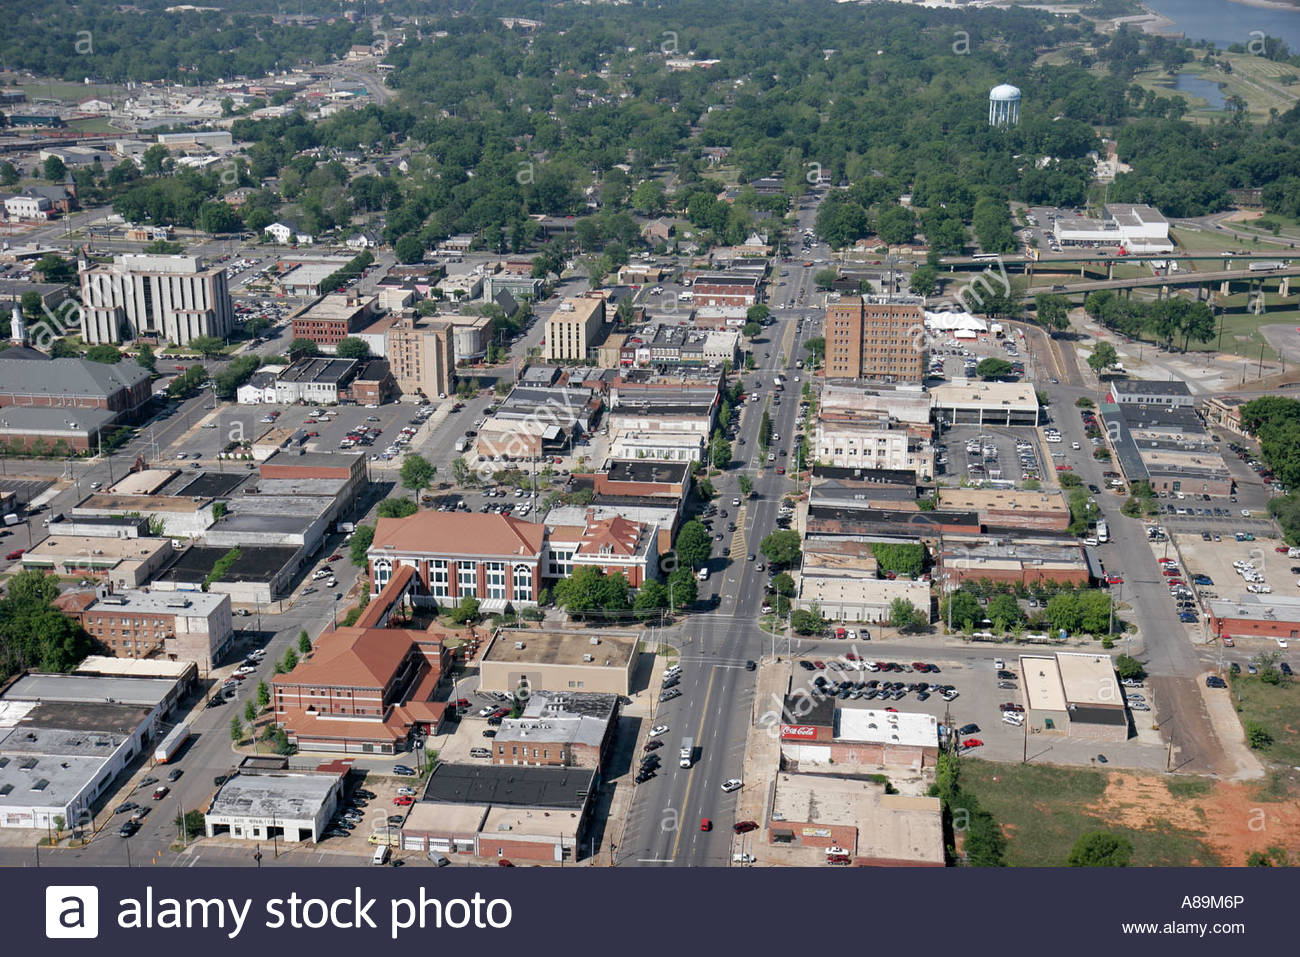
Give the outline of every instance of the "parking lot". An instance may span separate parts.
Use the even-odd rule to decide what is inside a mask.
[[[1018,482],[1028,478],[1043,479],[1046,466],[1043,462],[1038,430],[1031,427],[980,427],[972,425],[958,425],[945,431],[941,442],[936,445],[936,471],[947,479],[957,482],[966,481],[1000,480]]]
[[[1221,535],[1221,541],[1206,543],[1198,531],[1174,529],[1177,552],[1182,556],[1189,576],[1204,575],[1212,579],[1213,585],[1197,586],[1202,598],[1207,595],[1232,600],[1250,591],[1252,585],[1259,589],[1258,593],[1276,598],[1299,598],[1300,592],[1296,579],[1300,574],[1300,558],[1289,558],[1286,553],[1275,550],[1284,543],[1275,538],[1256,537],[1254,541],[1237,541],[1234,535]],[[1234,562],[1249,562],[1256,574],[1249,577],[1263,579],[1258,582],[1251,581],[1234,567]]]
[[[921,701],[918,692],[908,692],[900,699],[881,700],[864,697],[840,699],[840,706],[882,709],[890,706],[903,712],[928,713],[959,731],[973,724],[977,729],[958,734],[962,741],[977,740],[983,743],[965,750],[973,756],[998,761],[1040,760],[1051,763],[1085,766],[1097,763],[1097,754],[1104,754],[1108,763],[1120,767],[1164,768],[1165,750],[1153,725],[1155,703],[1150,688],[1131,688],[1151,710],[1130,712],[1137,734],[1123,743],[1099,743],[1049,734],[1032,734],[1022,727],[1004,723],[999,705],[1006,703],[1024,705],[1015,646],[992,646],[984,659],[962,661],[944,660],[941,651],[921,662],[938,666],[939,673],[917,673],[911,661],[885,655],[886,645],[876,648],[846,642],[840,657],[807,655],[811,670],[801,665],[794,670],[793,693],[807,692],[819,675],[831,680],[876,681],[953,685],[959,696],[949,702],[936,693]],[[850,652],[871,660],[896,663],[911,671],[870,673],[854,669]],[[1015,679],[999,679],[993,662],[1002,657],[1006,670],[1016,675]],[[821,661],[824,667],[818,670],[814,662]]]

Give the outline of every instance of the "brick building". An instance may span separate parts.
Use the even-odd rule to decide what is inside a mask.
[[[175,661],[192,661],[206,671],[218,666],[231,649],[234,637],[231,604],[229,595],[198,592],[157,592],[129,590],[100,595],[77,616],[85,630],[116,657],[133,658],[160,657]]]
[[[272,678],[275,719],[300,750],[390,754],[403,750],[413,732],[437,729],[446,705],[433,699],[451,657],[439,634],[394,628],[343,627],[321,634],[314,649],[290,672]]]
[[[761,280],[758,276],[746,274],[707,274],[698,276],[692,284],[692,305],[696,307],[740,307],[747,308],[759,302],[759,288]]]
[[[825,367],[827,378],[869,379],[890,382],[922,382],[925,370],[924,331],[924,315],[921,299],[912,297],[848,297],[828,305],[825,329],[826,348]]]
[[[619,713],[618,696],[611,694],[538,690],[530,695],[523,713],[519,718],[505,718],[491,743],[493,764],[500,765],[570,766],[602,770],[611,747]]]
[[[835,700],[816,698],[798,692],[785,697],[780,728],[781,753],[785,766],[804,771],[834,769],[842,773],[846,766],[874,770],[893,768],[915,770],[935,765],[938,754],[938,723],[935,717],[922,713],[891,712],[867,707],[839,706]]]
[[[133,362],[110,364],[93,362],[83,359],[65,358],[40,361],[17,359],[0,359],[0,409],[17,406],[38,409],[56,409],[64,413],[82,409],[103,410],[111,413],[111,424],[124,424],[139,420],[151,399],[151,376],[147,370]]]
[[[292,337],[312,340],[328,352],[333,352],[341,340],[370,325],[374,318],[376,297],[363,298],[353,293],[327,295],[292,319]]]

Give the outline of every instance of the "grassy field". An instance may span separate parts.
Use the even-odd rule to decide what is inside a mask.
[[[1258,752],[1271,762],[1285,766],[1300,766],[1300,685],[1293,681],[1281,686],[1272,686],[1264,683],[1256,676],[1240,675],[1233,679],[1232,687],[1243,722],[1254,720],[1264,726],[1273,737],[1273,744]]]
[[[1170,228],[1170,236],[1179,248],[1189,253],[1254,252],[1266,252],[1273,249],[1284,250],[1291,248],[1289,243],[1262,236],[1258,242],[1243,241],[1228,234],[1214,230],[1207,231],[1178,228]],[[1205,263],[1201,268],[1211,268],[1211,264]]]
[[[1034,765],[1006,765],[966,759],[962,764],[962,788],[978,797],[981,807],[993,814],[1007,838],[1007,860],[1013,866],[1063,866],[1075,841],[1087,831],[1105,830],[1128,839],[1133,844],[1133,866],[1181,866],[1218,863],[1216,855],[1202,841],[1200,835],[1166,821],[1155,827],[1132,829],[1108,820],[1097,808],[1103,801],[1109,772],[1086,769],[1071,769]]]
[[[68,129],[86,133],[106,133],[115,132],[114,128],[106,118],[100,117],[72,121],[67,124]]]
[[[48,100],[52,99],[67,102],[77,102],[97,97],[106,97],[112,94],[115,89],[119,92],[123,88],[92,84],[88,85],[84,84],[58,81],[44,82],[28,82],[15,84],[25,91],[29,104],[37,100]]]

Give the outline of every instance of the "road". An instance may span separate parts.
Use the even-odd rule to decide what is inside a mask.
[[[709,585],[700,589],[702,598],[718,592],[722,602],[715,613],[690,617],[667,641],[678,644],[683,672],[680,697],[660,705],[645,725],[666,724],[671,730],[662,736],[661,769],[654,779],[636,787],[626,827],[617,848],[617,864],[650,866],[724,866],[730,863],[737,794],[723,793],[722,782],[740,776],[757,675],[746,669],[746,661],[758,659],[772,638],[756,626],[771,569],[760,570],[759,542],[774,528],[782,495],[795,490],[794,459],[795,421],[803,373],[794,363],[805,355],[802,343],[820,334],[820,309],[809,306],[773,309],[774,322],[754,347],[758,371],[741,375],[748,394],[759,390],[763,402],[745,401],[731,466],[715,483],[723,552],[711,558]],[[789,293],[779,298],[812,303],[814,267],[792,266]],[[773,431],[781,438],[770,445],[777,458],[771,465],[760,458],[758,435],[763,409],[770,408]],[[696,758],[690,769],[680,768],[677,758],[683,736],[693,738]],[[733,502],[740,495],[738,480],[742,474],[751,476],[755,493],[738,512]],[[774,376],[780,372],[788,381],[780,406],[769,406]],[[800,212],[800,226],[813,224],[815,209]],[[728,537],[724,522],[736,520],[737,532]],[[700,829],[704,817],[713,822],[710,832]],[[776,474],[777,465],[790,469],[786,475]],[[802,334],[795,331],[800,318],[805,319]]]

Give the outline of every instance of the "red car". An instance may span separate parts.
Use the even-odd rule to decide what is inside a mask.
[[[342,559],[342,555],[337,553],[330,556],[325,560],[328,562],[333,562],[338,561]]]
[[[1119,585],[1125,583],[1122,577],[1118,575],[1109,575],[1106,579],[1107,585]]]
[[[814,667],[819,670],[824,670],[826,666],[824,662],[816,659],[813,663]]]
[[[1023,713],[1025,710],[1023,706],[1015,703],[1008,702],[1000,705],[999,707],[1002,712],[1010,712]]]
[[[970,738],[960,743],[962,748],[976,748],[984,745],[981,739],[975,738]]]
[[[398,795],[393,800],[394,804],[398,806],[411,806],[414,802],[414,798],[409,795]]]
[[[18,549],[11,552],[6,556],[7,560],[15,560],[20,558],[25,553],[25,549]]]
[[[1166,557],[1161,558],[1157,559],[1158,563],[1163,564],[1177,564],[1177,561],[1174,559]]]
[[[1162,576],[1171,577],[1180,575],[1180,572],[1176,567],[1168,566],[1162,569]]]
[[[898,709],[893,707],[888,707],[885,710],[888,712],[898,713]]]
[[[471,703],[468,699],[461,698],[456,700],[455,705],[458,708],[469,708]]]
[[[785,475],[785,470],[783,466],[778,466],[776,470],[777,474],[781,475]]]
[[[850,865],[852,861],[851,857],[847,855],[828,855],[826,859],[828,864],[832,865],[845,866]]]
[[[1274,548],[1276,552],[1282,554],[1287,554],[1289,550],[1289,546],[1279,546]]]
[[[733,829],[736,834],[741,834],[750,832],[758,828],[757,822],[751,821],[742,821],[735,824]]]
[[[1059,464],[1055,466],[1056,471],[1061,472],[1069,471],[1073,471],[1072,465],[1064,464]]]
[[[844,657],[848,660],[854,661],[858,660],[858,656],[852,652],[848,652]]]
[[[509,860],[504,858],[500,858],[497,863],[499,867],[514,867],[513,863]]]
[[[700,830],[704,832],[709,832],[712,828],[712,823],[710,818],[704,817],[706,818],[701,818],[700,825]]]

